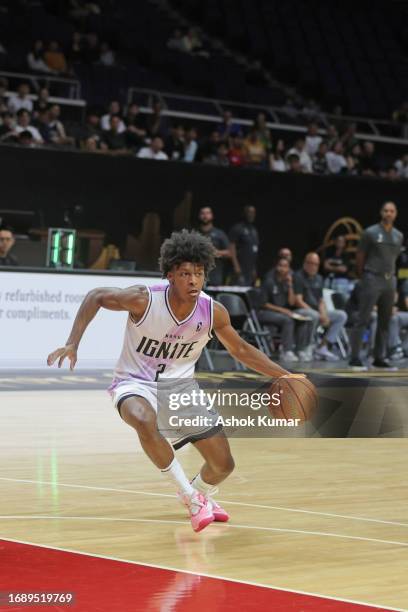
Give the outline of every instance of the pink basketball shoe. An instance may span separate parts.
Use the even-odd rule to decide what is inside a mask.
[[[227,512],[213,499],[209,497],[208,498],[208,499],[212,507],[213,517],[214,515],[214,520],[218,522],[227,522],[230,518]]]
[[[209,524],[215,520],[211,503],[202,493],[195,491],[193,495],[189,496],[189,495],[180,493],[178,494],[180,499],[187,508],[190,514],[191,524],[194,531],[198,532],[204,529]]]

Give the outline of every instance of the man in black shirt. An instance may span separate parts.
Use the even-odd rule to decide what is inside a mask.
[[[390,364],[385,358],[390,320],[391,320],[396,288],[395,265],[403,244],[403,234],[394,227],[397,211],[396,205],[392,202],[385,202],[381,209],[381,222],[367,228],[362,234],[356,256],[356,271],[361,280],[362,291],[359,309],[359,315],[351,339],[351,353],[350,366],[357,370],[367,369],[360,359],[360,353],[362,338],[373,308],[377,304],[378,312],[378,323],[374,351],[374,367],[391,368]]]
[[[225,232],[213,226],[214,215],[211,206],[204,206],[200,208],[198,218],[200,223],[199,227],[199,231],[206,236],[209,237],[216,250],[216,267],[210,272],[207,283],[216,286],[223,285],[225,281],[225,262],[231,258],[231,254],[229,248],[229,242]]]
[[[271,270],[267,275],[262,285],[262,308],[258,314],[260,322],[273,329],[277,327],[281,333],[282,349],[281,360],[287,362],[295,362],[299,360],[294,351],[295,345],[295,335],[296,337],[296,350],[301,351],[308,344],[307,329],[311,327],[306,325],[304,321],[296,321],[296,315],[293,311],[295,304],[295,295],[293,291],[292,275],[289,262],[286,257],[280,257],[277,262],[276,267]]]
[[[18,266],[18,261],[16,257],[10,254],[10,251],[16,241],[10,228],[3,227],[5,228],[0,228],[0,266]]]
[[[235,276],[235,282],[239,285],[248,286],[252,286],[256,279],[256,269],[259,245],[259,235],[254,223],[256,215],[256,210],[255,206],[249,205],[244,207],[244,220],[233,226],[230,232],[231,255]]]

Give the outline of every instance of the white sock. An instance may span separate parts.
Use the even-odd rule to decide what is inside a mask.
[[[172,482],[176,484],[177,488],[181,489],[182,492],[186,494],[191,496],[195,490],[191,484],[186,476],[182,467],[178,460],[174,457],[173,461],[171,462],[169,466],[161,471],[161,473],[169,477]]]
[[[202,478],[200,473],[199,473],[195,476],[191,482],[194,488],[202,493],[207,496],[212,492],[216,492],[217,487],[214,485],[206,483]]]

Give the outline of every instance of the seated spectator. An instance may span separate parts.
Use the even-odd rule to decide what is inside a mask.
[[[278,172],[283,172],[287,171],[287,166],[285,160],[285,144],[283,139],[279,139],[269,155],[269,166],[271,171]]]
[[[17,141],[17,134],[15,130],[15,124],[14,115],[10,113],[4,113],[2,119],[4,120],[0,126],[0,142],[5,143],[11,143]]]
[[[307,130],[307,134],[305,140],[305,150],[309,156],[313,158],[316,154],[320,145],[322,141],[322,137],[318,133],[318,125],[315,123],[310,123]]]
[[[311,158],[307,152],[305,146],[305,139],[301,137],[296,140],[294,145],[287,153],[287,161],[290,167],[289,160],[289,156],[295,155],[298,157],[302,171],[302,172],[309,173],[312,171],[312,162]],[[298,171],[293,169],[292,169],[292,171]]]
[[[289,173],[300,174],[305,172],[304,168],[301,164],[299,155],[295,153],[291,153],[293,154],[288,155],[286,160],[287,166],[287,170]]]
[[[17,258],[12,254],[10,252],[13,247],[15,243],[15,238],[12,229],[9,227],[4,226],[0,228],[0,266],[18,266],[19,264]]]
[[[169,137],[165,140],[165,146],[164,150],[170,160],[179,160],[183,159],[184,155],[184,130],[183,126],[179,125],[171,128]]]
[[[352,147],[351,152],[347,156],[348,174],[356,176],[361,174],[361,156],[362,154],[361,145],[358,143]]]
[[[289,261],[285,258],[279,258],[275,267],[267,275],[262,285],[262,307],[258,314],[259,321],[264,325],[270,328],[272,335],[275,327],[277,327],[281,335],[282,349],[281,360],[285,362],[295,362],[299,360],[294,351],[295,349],[300,352],[310,343],[310,326],[304,321],[295,321],[293,309],[296,300],[293,288],[293,281]]]
[[[197,157],[198,161],[206,161],[216,155],[218,147],[221,141],[221,137],[218,130],[213,130],[210,134],[207,140],[200,145],[197,153]]]
[[[106,151],[101,148],[101,141],[96,138],[96,137],[91,136],[85,139],[81,144],[81,149],[87,152],[89,152],[96,153],[94,152],[101,153],[105,153]]]
[[[338,140],[339,138],[338,130],[336,126],[332,124],[328,126],[327,132],[326,139],[329,151],[331,149]]]
[[[110,119],[110,129],[103,132],[101,143],[101,150],[107,150],[116,154],[124,154],[128,153],[126,137],[125,133],[120,131],[120,125],[121,121],[120,117],[116,115],[112,115]]]
[[[343,145],[341,141],[337,141],[332,148],[326,155],[328,170],[330,174],[343,174],[347,173],[348,166],[347,161],[343,154],[344,150]]]
[[[314,352],[314,356],[320,359],[331,361],[336,361],[340,358],[330,350],[335,343],[337,337],[345,325],[347,318],[346,313],[342,310],[335,309],[328,312],[323,298],[323,279],[318,273],[320,263],[320,259],[318,253],[310,252],[305,256],[302,269],[298,270],[294,276],[294,290],[296,298],[296,312],[302,315],[312,318],[311,329],[311,339],[315,340],[317,329],[320,325],[326,330],[324,335],[318,346]],[[301,356],[309,358],[313,353],[313,346],[309,345],[305,350],[305,355]]]
[[[121,108],[120,104],[117,100],[113,100],[109,105],[108,113],[104,114],[101,119],[101,129],[104,131],[109,131],[111,127],[111,120],[112,116],[119,117],[120,121],[119,122],[119,126],[118,130],[120,134],[121,133],[126,131],[126,126],[121,117]]]
[[[37,99],[34,103],[33,108],[34,109],[33,116],[36,120],[40,111],[48,109],[50,105],[49,96],[49,91],[46,87],[42,87],[39,91]]]
[[[296,103],[292,98],[288,98],[285,103],[281,108],[281,112],[283,113],[292,119],[296,119],[300,111]]]
[[[31,117],[29,112],[22,107],[17,113],[17,124],[15,128],[16,135],[22,134],[20,133],[28,131],[31,135],[35,144],[43,144],[44,142],[42,137],[40,133],[36,127],[30,124]]]
[[[39,145],[38,141],[34,140],[32,133],[28,130],[22,130],[24,131],[20,132],[17,138],[17,142],[20,146],[35,147]]]
[[[9,111],[13,114],[17,114],[19,110],[23,109],[31,113],[33,109],[33,101],[29,98],[30,90],[30,86],[26,83],[20,83],[17,89],[17,94],[10,97],[9,100],[8,107]]]
[[[167,48],[172,50],[186,53],[188,50],[185,44],[182,31],[178,28],[174,30],[172,35],[167,42]]]
[[[184,154],[183,161],[191,163],[194,162],[197,153],[198,147],[197,136],[197,132],[195,128],[191,128],[186,131],[184,141]]]
[[[100,48],[100,55],[99,60],[101,64],[107,67],[109,67],[114,66],[116,62],[114,53],[107,42],[102,42]]]
[[[334,239],[334,244],[326,249],[325,253],[325,257],[323,261],[323,269],[324,273],[327,277],[327,286],[335,290],[349,294],[349,290],[350,286],[349,277],[351,266],[350,256],[346,250],[346,237],[343,235],[339,235]]]
[[[50,68],[47,64],[44,58],[44,45],[42,40],[36,40],[33,45],[31,50],[27,56],[27,64],[29,69],[35,72],[40,72],[52,74],[55,74],[55,71]]]
[[[266,117],[265,113],[261,112],[257,116],[256,121],[255,119],[253,129],[256,132],[259,139],[262,143],[267,153],[271,152],[272,146],[272,141],[271,132],[267,125]]]
[[[322,141],[319,145],[316,153],[312,161],[312,167],[313,173],[317,174],[322,175],[328,174],[329,170],[328,169],[328,160],[327,162],[328,147],[326,142]]]
[[[247,137],[244,141],[244,147],[246,158],[246,162],[248,166],[255,168],[260,168],[265,167],[266,157],[266,150],[264,144],[258,136],[257,130],[252,129],[249,133]]]
[[[397,160],[395,163],[395,168],[397,171],[399,179],[400,178],[404,179],[408,179],[408,154],[404,154],[401,159]]]
[[[163,140],[159,137],[155,136],[152,140],[150,145],[142,148],[137,154],[138,158],[158,160],[168,160],[168,156],[166,154],[163,150],[164,146]]]
[[[356,131],[357,127],[355,123],[351,123],[347,125],[346,129],[342,135],[340,139],[343,144],[345,153],[350,153],[355,145],[360,144],[356,136]]]
[[[62,50],[61,50],[57,41],[50,41],[48,49],[44,54],[44,59],[49,69],[57,73],[62,74],[66,74],[68,71],[67,62],[64,54]]]
[[[287,262],[288,260],[290,266],[291,266],[293,259],[293,254],[291,249],[287,247],[281,247],[278,252],[278,258],[282,258],[287,259]]]
[[[57,104],[52,104],[49,108],[49,122],[48,126],[50,130],[51,140],[53,144],[60,145],[74,144],[74,139],[68,136],[67,136],[65,128],[63,124],[60,119],[61,115],[61,107]]]
[[[91,109],[87,112],[85,125],[82,128],[79,135],[79,139],[81,148],[85,146],[86,141],[90,138],[93,138],[99,144],[101,140],[102,136],[102,130],[100,126],[100,118],[94,110]]]
[[[304,106],[302,110],[303,116],[309,121],[321,121],[323,118],[323,114],[320,105],[313,99],[309,99]]]
[[[158,101],[154,101],[152,108],[152,114],[148,116],[146,124],[147,130],[148,135],[152,138],[156,136],[162,137],[162,139],[166,138],[169,130],[169,123],[167,117],[163,115],[162,104]]]
[[[245,166],[247,161],[246,150],[244,145],[244,141],[241,135],[236,135],[230,138],[231,145],[228,151],[228,155],[229,161],[231,166]]]
[[[51,131],[49,125],[50,118],[48,109],[41,109],[37,115],[36,124],[35,126],[38,130],[45,144],[52,144]]]
[[[217,147],[215,155],[209,156],[205,159],[205,163],[221,166],[230,166],[230,161],[228,155],[228,147],[224,142],[220,142]]]
[[[233,117],[231,111],[227,110],[223,112],[222,121],[218,126],[217,129],[220,135],[221,139],[227,140],[230,136],[235,136],[241,133],[241,126],[233,121]]]
[[[377,175],[379,170],[379,166],[377,158],[375,151],[375,147],[374,143],[368,141],[364,141],[362,149],[362,153],[360,162],[361,172],[364,175],[373,176]]]

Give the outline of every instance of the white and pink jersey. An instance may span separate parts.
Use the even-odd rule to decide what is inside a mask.
[[[145,313],[138,322],[130,312],[128,319],[123,348],[115,369],[115,379],[137,379],[143,381],[156,381],[165,378],[193,378],[195,365],[203,349],[212,336],[213,312],[213,300],[205,293],[201,292],[190,315],[180,322],[171,310],[168,294],[169,284],[147,287],[149,299]]]

